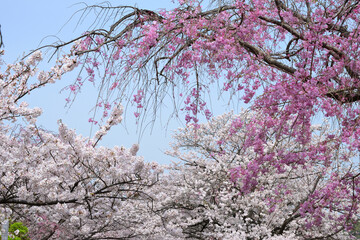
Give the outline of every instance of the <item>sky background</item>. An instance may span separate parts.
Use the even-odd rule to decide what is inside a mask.
[[[76,27],[80,15],[74,15],[75,12],[85,7],[84,3],[90,5],[101,2],[95,1],[88,1],[64,0],[59,1],[41,0],[3,0],[1,6],[0,22],[5,48],[5,55],[3,59],[8,63],[12,63],[28,52],[44,44],[55,42],[58,38],[64,41],[70,40],[87,30],[87,22],[83,23]],[[70,109],[65,107],[67,92],[61,90],[73,82],[77,75],[73,74],[66,74],[61,81],[32,93],[26,100],[33,107],[37,106],[43,108],[43,114],[37,123],[46,129],[57,132],[57,120],[61,119],[67,125],[83,136],[89,136],[91,126],[87,120],[92,116],[89,112],[96,102],[96,89],[89,84],[82,92]],[[128,148],[134,143],[140,143],[140,148],[138,155],[144,156],[146,161],[156,161],[160,163],[170,163],[171,158],[162,153],[169,148],[172,130],[184,126],[184,122],[174,119],[167,123],[168,115],[166,109],[162,113],[163,117],[159,118],[152,129],[148,128],[140,135],[134,120],[128,118],[125,124],[116,127],[101,141],[100,145],[111,147],[115,145],[124,146]],[[170,0],[142,0],[135,1],[129,0],[109,1],[113,5],[129,5],[152,10],[171,9],[177,6]],[[212,107],[215,115],[230,110],[225,101],[224,105],[216,102],[217,105]],[[43,65],[41,67],[48,68],[52,65]]]

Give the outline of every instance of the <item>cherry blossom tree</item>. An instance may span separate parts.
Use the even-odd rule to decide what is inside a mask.
[[[23,222],[29,227],[31,239],[122,239],[126,238],[149,239],[156,235],[161,238],[163,232],[160,219],[152,212],[153,197],[151,189],[157,183],[163,168],[156,163],[145,163],[142,157],[135,156],[139,148],[136,144],[129,150],[122,147],[115,147],[111,149],[96,146],[99,141],[113,125],[118,124],[122,119],[122,106],[114,107],[106,123],[99,130],[91,140],[75,134],[74,130],[68,129],[65,124],[59,121],[59,129],[57,135],[36,126],[36,119],[42,113],[40,108],[29,108],[22,98],[33,91],[57,80],[65,73],[72,70],[77,64],[77,59],[72,53],[58,60],[57,65],[47,72],[43,71],[37,72],[36,66],[42,58],[41,52],[35,52],[27,60],[14,64],[9,64],[0,76],[0,159],[1,165],[0,176],[0,207],[1,221],[9,218]],[[32,83],[32,76],[37,76],[36,82]]]
[[[357,201],[353,197],[355,190],[349,188],[350,177],[357,173],[354,159],[355,153],[338,147],[337,141],[328,141],[328,135],[334,133],[329,124],[311,127],[311,140],[305,143],[299,142],[296,136],[279,136],[279,129],[275,127],[264,130],[265,115],[254,111],[244,112],[239,115],[231,113],[220,116],[205,124],[188,124],[187,128],[179,130],[174,139],[173,149],[169,154],[182,160],[183,164],[171,165],[167,174],[161,174],[164,168],[155,163],[144,163],[142,158],[137,156],[138,146],[134,145],[129,151],[120,146],[110,149],[96,146],[109,129],[122,120],[122,106],[115,107],[106,122],[91,140],[77,135],[60,121],[57,134],[36,127],[36,119],[41,113],[41,109],[29,109],[24,101],[20,103],[23,96],[58,79],[77,65],[77,58],[72,54],[65,56],[48,72],[37,72],[36,65],[42,58],[41,52],[36,52],[23,62],[8,66],[5,72],[1,74],[1,98],[2,103],[0,144],[2,167],[0,197],[0,211],[3,217],[24,221],[29,227],[31,237],[37,239],[182,239],[186,238],[197,239],[351,239],[349,233],[356,219]],[[253,145],[262,133],[263,144]],[[37,75],[37,82],[29,85],[30,77]],[[283,126],[292,125],[294,120],[290,119]],[[19,123],[22,118],[26,124]]]
[[[353,174],[355,161],[349,161],[354,153],[339,152],[335,142],[326,141],[326,137],[331,131],[328,123],[311,127],[312,138],[309,144],[298,143],[294,137],[278,138],[275,132],[269,131],[266,137],[267,141],[264,146],[265,156],[261,156],[256,148],[246,146],[252,137],[251,130],[255,126],[251,123],[256,119],[265,119],[262,115],[252,112],[242,112],[239,116],[231,112],[217,117],[205,124],[200,124],[198,128],[192,126],[178,130],[174,136],[175,141],[169,154],[181,160],[179,164],[173,166],[168,178],[162,184],[164,193],[160,196],[163,200],[158,207],[167,223],[166,227],[182,238],[199,239],[353,239],[348,233],[357,217],[348,213],[356,210],[356,203],[352,200],[354,191],[347,186],[347,175]],[[314,145],[323,147],[325,151],[316,153],[307,161],[301,158],[312,152]],[[256,159],[260,157],[267,158],[262,165],[257,165]],[[255,171],[258,175],[249,176],[245,170]],[[295,158],[297,162],[287,163],[287,158]],[[339,155],[347,155],[349,159],[339,159]],[[328,159],[325,164],[322,158]],[[292,124],[290,120],[287,124]]]
[[[256,189],[261,188],[261,176],[270,169],[276,169],[278,174],[304,168],[317,168],[319,164],[324,167],[321,171],[326,180],[310,194],[301,206],[301,216],[312,214],[306,226],[310,229],[318,228],[335,206],[335,200],[347,202],[347,206],[343,205],[338,221],[344,229],[358,215],[359,197],[359,165],[357,161],[360,145],[359,114],[359,44],[360,6],[359,1],[345,0],[319,0],[315,1],[301,0],[245,0],[219,1],[207,7],[204,1],[195,0],[180,1],[178,7],[172,10],[153,11],[127,6],[114,7],[107,5],[86,7],[84,11],[97,11],[105,15],[105,25],[91,30],[70,42],[55,46],[57,50],[76,41],[76,54],[81,60],[84,67],[74,89],[79,89],[87,80],[100,83],[101,89],[99,101],[109,104],[115,101],[130,100],[136,107],[135,118],[139,119],[152,109],[156,112],[163,102],[173,100],[175,113],[184,111],[186,123],[199,128],[199,114],[210,120],[212,114],[208,106],[207,95],[214,94],[212,85],[220,85],[220,92],[229,94],[231,99],[247,104],[248,108],[260,114],[261,118],[255,118],[247,125],[247,138],[243,147],[253,149],[255,154],[248,163],[231,166],[232,180],[237,186],[239,194],[250,194]],[[267,151],[268,135],[277,140],[291,139],[293,146],[306,146],[306,151]],[[328,131],[323,133],[321,142],[314,143],[312,125],[325,119],[329,124]],[[235,130],[218,142],[225,145]],[[281,227],[272,234],[286,230]]]
[[[203,1],[179,1],[179,7],[171,11],[164,10],[157,12],[126,6],[90,6],[84,9],[85,13],[92,10],[106,16],[107,28],[90,30],[83,35],[69,42],[54,46],[57,50],[76,41],[78,48],[77,55],[83,58],[83,74],[74,84],[73,92],[78,91],[86,79],[92,82],[96,80],[103,86],[100,100],[110,102],[113,91],[118,90],[120,98],[125,96],[133,101],[140,111],[152,107],[156,109],[166,94],[172,98],[184,100],[183,111],[187,112],[186,122],[197,122],[196,115],[201,112],[210,117],[204,96],[212,83],[218,82],[223,91],[228,91],[233,95],[240,94],[239,100],[248,103],[262,92],[262,97],[253,102],[260,107],[271,107],[271,114],[278,111],[274,108],[284,105],[284,113],[296,109],[304,108],[308,114],[322,112],[329,116],[339,115],[344,106],[358,101],[357,88],[358,71],[356,62],[358,29],[358,1],[339,0],[335,1],[288,1],[272,0],[250,1],[243,0],[221,1],[219,6],[212,8],[203,8]],[[125,94],[125,89],[137,89],[133,96]],[[297,106],[299,97],[305,106]],[[298,95],[296,99],[290,102],[288,98]]]
[[[86,7],[83,11],[95,11],[101,15],[106,25],[88,31],[71,41],[51,46],[57,51],[67,51],[62,48],[72,44],[71,48],[50,71],[41,71],[36,75],[36,65],[42,58],[41,53],[37,51],[24,61],[7,67],[0,75],[1,172],[0,211],[33,224],[29,229],[36,238],[95,239],[141,238],[148,239],[351,239],[350,231],[359,214],[360,175],[358,158],[360,145],[359,114],[359,47],[360,3],[354,0],[239,0],[219,1],[206,7],[205,2],[198,0],[179,0],[179,6],[172,10],[153,11],[127,6],[98,5]],[[137,154],[137,145],[130,149],[97,147],[98,143],[110,128],[121,121],[122,108],[119,103],[135,105],[134,118],[140,121],[151,110],[156,113],[161,105],[168,100],[173,101],[174,113],[184,112],[187,128],[174,137],[178,140],[170,154],[186,162],[172,167],[170,173],[159,176],[163,167],[144,162]],[[36,119],[41,113],[40,109],[30,109],[21,99],[34,90],[53,82],[78,66],[79,76],[70,87],[69,102],[86,82],[101,85],[97,107],[103,107],[104,123],[92,140],[77,135],[60,121],[58,135],[36,127]],[[210,120],[212,115],[207,99],[213,92],[212,85],[218,85],[222,93],[228,93],[231,99],[247,104],[250,113],[222,115],[205,124],[199,124],[200,113]],[[39,80],[32,84],[29,79],[35,75]],[[318,121],[325,122],[318,127],[313,127]],[[180,152],[181,147],[191,151]],[[26,123],[17,125],[22,118]]]

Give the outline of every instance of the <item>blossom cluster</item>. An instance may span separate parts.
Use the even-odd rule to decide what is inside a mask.
[[[34,89],[52,82],[61,77],[63,73],[62,69],[68,70],[73,68],[66,64],[73,62],[67,56],[59,60],[57,65],[48,73],[48,79],[40,84],[28,86],[26,79],[36,74],[37,69],[33,68],[41,59],[41,53],[36,52],[25,61],[14,65],[9,65],[2,77],[0,96],[1,105],[0,136],[0,205],[1,221],[7,218],[19,220],[29,227],[29,235],[31,239],[91,239],[113,237],[127,238],[133,236],[140,236],[145,239],[150,235],[164,232],[160,227],[161,219],[153,214],[149,207],[153,201],[153,193],[149,190],[158,182],[159,176],[163,170],[161,166],[153,163],[145,163],[142,157],[136,156],[139,147],[135,144],[129,151],[123,147],[115,147],[111,149],[103,147],[95,147],[92,140],[78,135],[59,120],[59,128],[56,134],[36,126],[36,119],[41,113],[40,108],[30,109],[25,102],[20,102],[22,97]],[[112,126],[121,123],[123,110],[121,104],[114,108],[103,129],[99,130],[96,137],[101,138]],[[22,123],[22,117],[27,121]],[[13,121],[10,125],[7,120]]]
[[[110,25],[108,30],[100,29],[84,33],[71,49],[69,54],[62,56],[51,70],[38,72],[37,65],[42,58],[41,52],[35,52],[24,61],[8,65],[0,74],[0,185],[0,213],[25,221],[36,238],[91,239],[108,238],[167,239],[352,239],[350,232],[359,215],[360,189],[360,170],[357,160],[360,147],[359,109],[360,93],[360,34],[360,1],[334,0],[313,1],[293,0],[243,0],[219,1],[219,6],[204,8],[201,0],[179,1],[178,8],[156,12],[132,7],[93,7],[109,13],[105,19],[118,19]],[[122,147],[107,148],[96,146],[112,126],[122,121],[123,107],[118,103],[129,101],[136,106],[135,122],[151,107],[156,110],[169,100],[184,112],[186,127],[175,135],[175,143],[169,155],[181,159],[181,163],[171,165],[164,174],[163,167],[155,163],[146,163],[137,154],[139,146],[135,145],[129,150]],[[30,109],[21,99],[34,90],[60,79],[62,75],[75,69],[79,64],[83,65],[75,82],[69,86],[70,96],[75,96],[86,81],[100,87],[97,107],[104,107],[103,117],[108,118],[92,140],[79,136],[60,121],[58,133],[51,133],[36,126],[36,119],[42,113],[39,108]],[[219,93],[249,108],[239,114],[230,113],[213,118],[205,96],[213,94],[213,86],[218,86]],[[209,122],[201,125],[198,114],[204,114]],[[29,80],[37,74],[38,81],[32,85]]]

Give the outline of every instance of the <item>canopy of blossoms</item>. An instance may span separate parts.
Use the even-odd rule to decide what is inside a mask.
[[[36,67],[42,56],[40,51],[35,52],[23,61],[10,65],[2,65],[0,76],[0,158],[2,162],[0,188],[0,212],[3,218],[16,218],[28,224],[33,238],[58,239],[160,239],[351,239],[349,232],[358,218],[360,194],[359,167],[360,130],[359,126],[360,74],[359,50],[360,2],[353,0],[242,0],[224,1],[205,7],[201,0],[179,0],[178,7],[172,10],[151,11],[133,7],[91,6],[84,11],[96,9],[105,15],[106,24],[100,28],[91,30],[69,42],[54,47],[57,51],[70,44],[71,49],[59,59],[50,71],[39,71]],[[92,140],[79,136],[59,121],[59,130],[56,134],[37,127],[36,120],[42,110],[29,108],[22,98],[37,89],[59,80],[65,73],[79,69],[79,76],[70,87],[69,102],[86,82],[100,84],[98,108],[103,107],[103,124]],[[182,160],[181,164],[170,165],[166,174],[162,173],[164,167],[145,162],[136,153],[139,147],[135,145],[129,150],[119,147],[112,149],[96,146],[112,126],[121,123],[124,104],[130,103],[136,107],[134,114],[136,121],[144,120],[148,111],[157,113],[161,104],[170,99],[174,104],[174,112],[183,112],[187,126],[175,135],[175,142],[169,154]],[[206,98],[213,93],[213,84],[236,101],[246,104],[249,109],[238,114],[230,113],[213,118]],[[201,114],[210,122],[202,124],[198,121]]]

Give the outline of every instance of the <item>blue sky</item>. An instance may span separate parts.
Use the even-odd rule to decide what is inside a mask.
[[[25,53],[40,46],[45,43],[51,43],[56,41],[57,37],[65,41],[77,36],[86,30],[86,22],[75,28],[79,16],[75,16],[71,18],[75,12],[85,6],[84,4],[76,4],[79,2],[75,0],[50,1],[48,0],[8,0],[2,2],[1,7],[0,21],[5,47],[6,56],[3,59],[8,63],[12,63]],[[64,107],[65,103],[66,93],[61,94],[59,91],[74,81],[75,75],[70,74],[66,76],[59,82],[50,86],[40,89],[29,96],[26,100],[33,106],[38,106],[45,110],[38,123],[45,128],[53,131],[57,131],[57,120],[60,119],[71,128],[76,129],[76,132],[85,136],[89,136],[90,132],[90,125],[88,122],[90,108],[95,104],[96,89],[89,87],[84,89],[70,109]],[[147,128],[140,138],[135,124],[128,120],[126,126],[122,125],[115,128],[107,135],[100,144],[106,146],[122,145],[129,148],[133,143],[140,143],[140,148],[139,155],[143,155],[146,161],[156,161],[160,163],[169,163],[170,158],[164,155],[162,152],[169,148],[168,144],[171,139],[171,130],[183,126],[183,123],[175,119],[167,123],[168,117],[159,118],[151,132]],[[171,9],[175,7],[171,0],[145,0],[141,1],[121,0],[116,1],[109,1],[114,5],[130,5],[148,9],[156,10],[162,8]],[[227,107],[220,104],[215,112],[220,113],[224,112]],[[97,3],[97,1],[88,1],[81,1],[90,5]]]

